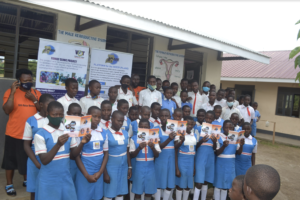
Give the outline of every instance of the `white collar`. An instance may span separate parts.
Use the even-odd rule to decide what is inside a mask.
[[[124,115],[124,120],[127,121],[127,117],[125,116]]]
[[[113,130],[111,127],[108,127],[109,131],[113,134],[116,134],[114,133],[118,132],[122,133],[122,129],[121,129],[118,131]]]
[[[167,101],[171,101],[171,99],[167,99],[164,95],[164,100]]]
[[[93,97],[89,94],[85,97],[87,98],[91,98]],[[97,99],[101,98],[99,94],[97,97]]]
[[[248,139],[247,137],[244,138],[251,140],[252,140],[252,135],[249,135]]]
[[[103,124],[105,124],[107,121],[103,119],[102,118],[100,122]],[[112,123],[110,122],[112,121],[108,120],[109,123]]]
[[[246,106],[243,104],[241,105],[245,108],[250,107],[250,105]]]
[[[64,131],[64,127],[63,123],[61,123],[58,129],[56,129],[48,125],[48,124],[43,127],[44,129],[50,133],[52,133],[56,131],[56,130],[63,131]]]
[[[199,126],[201,126],[201,124],[197,121],[196,120],[196,125]]]
[[[221,122],[221,118],[220,117],[216,120],[213,121],[216,121]]]
[[[36,120],[39,120],[45,118],[43,117],[38,113],[37,112],[34,116]]]
[[[153,123],[157,120],[157,121],[161,122],[159,118],[155,119],[152,117],[150,117],[149,121]]]
[[[119,94],[130,95],[132,94],[130,90],[128,89],[127,88],[127,93],[125,94],[123,90],[121,89],[123,88],[119,88]]]
[[[99,126],[98,125],[97,129],[93,130],[94,131],[99,132],[103,132],[103,129]]]

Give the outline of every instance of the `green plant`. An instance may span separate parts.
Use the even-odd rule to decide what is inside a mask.
[[[289,59],[290,59],[294,58],[300,51],[300,46],[299,46],[295,48],[290,52]],[[297,67],[297,65],[300,69],[300,55],[298,55],[295,60],[295,70]],[[298,72],[296,77],[295,80],[296,81],[298,80],[300,83],[300,72]],[[300,37],[300,29],[299,29],[297,37],[297,41]],[[295,25],[300,24],[300,20],[298,21],[297,21]]]

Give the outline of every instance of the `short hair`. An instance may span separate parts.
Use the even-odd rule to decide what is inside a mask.
[[[39,99],[39,103],[45,103],[49,101],[50,100],[55,100],[55,98],[50,94],[42,94]]]
[[[171,87],[176,86],[178,87],[179,86],[178,83],[174,82],[172,82],[171,85]]]
[[[151,111],[150,107],[146,106],[144,106],[141,108],[141,112],[146,111],[144,110],[149,111],[151,112]]]
[[[156,78],[156,81],[163,81],[159,78]]]
[[[124,119],[124,114],[120,111],[117,110],[113,112],[112,117],[115,117],[117,115],[121,115]]]
[[[248,94],[247,94],[243,97],[245,98],[249,97],[251,100],[251,96]]]
[[[188,79],[184,78],[182,80],[181,78],[181,83],[185,81],[189,82],[188,81]]]
[[[187,105],[185,105],[182,107],[182,111],[183,110],[186,108],[192,109]]]
[[[202,113],[206,114],[206,110],[203,109],[199,109],[197,112],[197,114],[201,112],[204,112]]]
[[[99,107],[95,106],[91,106],[88,110],[87,114],[92,114],[90,113],[94,110],[98,110],[101,111],[101,109]]]
[[[173,113],[179,112],[182,113],[182,109],[180,108],[176,108]]]
[[[182,93],[187,93],[188,95],[188,91],[183,90],[180,92],[180,96]]]
[[[214,118],[215,116],[215,112],[211,110],[208,111],[204,114],[212,114]]]
[[[252,104],[253,106],[256,105],[258,106],[258,104],[259,103],[255,102]]]
[[[165,80],[161,83],[163,84],[167,82],[170,84],[170,81],[169,80]]]
[[[187,121],[189,121],[187,120],[194,121],[193,117],[189,116],[187,116],[183,119]]]
[[[237,115],[239,119],[239,114],[235,112],[231,114],[230,119],[233,115]]]
[[[242,94],[239,98],[239,100],[244,99],[245,96],[243,95]]]
[[[203,84],[204,85],[207,83],[211,84],[210,83],[209,81],[204,81]]]
[[[251,188],[254,194],[260,199],[266,200],[270,200],[274,198],[277,194],[280,188],[280,178],[279,174],[276,169],[272,167],[267,165],[259,164],[260,165],[255,165],[249,168],[245,176],[245,182],[247,186]]]
[[[224,128],[225,124],[230,123],[233,127],[233,123],[229,120],[225,120],[223,123],[223,126]]]
[[[53,101],[49,103],[47,109],[48,114],[50,111],[51,111],[56,108],[60,108],[64,110],[63,106],[60,102],[56,101]]]
[[[140,119],[139,125],[141,123],[147,123],[149,126],[150,128],[150,124],[149,120],[145,119]]]
[[[195,81],[198,85],[199,84],[197,80],[192,80],[191,83],[192,85]]]
[[[78,84],[77,80],[73,78],[68,78],[67,80],[66,78],[65,85],[67,87],[71,86],[70,85],[70,84],[75,83],[76,83]]]
[[[229,92],[229,94],[233,92],[234,91],[235,93],[235,90],[234,89],[230,89]]]
[[[233,98],[234,101],[234,96],[233,95],[229,95],[228,94],[227,99],[229,98]]]
[[[113,86],[109,88],[108,92],[111,92],[112,89],[116,89],[116,90],[118,89],[114,86]]]
[[[126,78],[131,79],[130,76],[126,75],[124,75],[121,77],[121,81],[124,81],[122,80]]]
[[[226,88],[225,91],[227,92],[228,90],[228,93],[231,89],[230,88]]]
[[[251,124],[248,122],[244,122],[242,125],[242,127],[246,126],[250,126],[251,128]]]
[[[138,108],[135,106],[133,106],[129,108],[129,113],[133,111],[138,111]]]
[[[16,71],[16,79],[20,79],[20,77],[24,74],[33,76],[32,75],[32,71],[31,71],[28,69],[20,69]]]
[[[236,180],[238,182],[238,186],[241,191],[242,191],[243,187],[243,186],[245,175],[238,175],[240,176],[236,176],[234,180]]]
[[[164,87],[164,92],[166,92],[168,90],[172,90],[172,91],[174,90],[170,87],[166,87],[165,89]]]
[[[148,75],[147,82],[151,79],[154,78],[156,81],[156,77],[152,75],[150,75],[149,77]]]
[[[92,80],[90,81],[88,86],[90,87],[95,84],[98,83],[101,85],[99,81],[95,80]]]
[[[162,109],[161,108],[160,113],[164,112],[168,112],[170,116],[170,111],[167,109]]]
[[[156,106],[162,106],[157,102],[153,102],[151,105],[151,109],[152,109]]]
[[[216,85],[215,84],[211,84],[210,87],[216,87]]]
[[[214,111],[216,109],[221,109],[222,111],[222,107],[219,105],[215,105],[214,107]]]
[[[68,107],[68,111],[72,109],[77,107],[81,109],[81,106],[77,103],[71,103]]]
[[[108,105],[112,106],[111,102],[107,100],[104,100],[101,104],[101,109],[102,107],[102,106],[107,105]]]
[[[128,104],[129,105],[128,101],[124,99],[120,99],[118,102],[117,107],[118,108],[122,106],[124,104]]]
[[[218,93],[220,92],[224,92],[225,94],[225,90],[224,89],[220,89],[219,88]]]

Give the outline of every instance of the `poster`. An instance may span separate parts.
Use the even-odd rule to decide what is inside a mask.
[[[212,132],[212,124],[207,123],[203,122],[202,125],[201,130],[200,137],[205,137],[206,135],[210,136]]]
[[[70,137],[82,137],[86,135],[91,133],[91,115],[83,116],[84,117],[74,116],[67,116],[69,115],[65,116],[65,120],[64,124],[65,128],[64,132],[65,134],[69,134]]]
[[[87,47],[64,43],[51,40],[40,39],[38,54],[38,59],[36,77],[36,88],[42,93],[48,93],[52,95],[56,100],[66,94],[65,82],[67,78],[75,78],[78,82],[78,92],[75,98],[79,99],[84,96],[87,69],[89,53],[89,48]]]
[[[162,80],[169,80],[172,84],[172,82],[176,82],[179,84],[182,78],[183,78],[184,70],[184,55],[182,55],[170,52],[155,50],[154,59],[154,64],[153,75]]]
[[[107,50],[97,49],[91,49],[91,58],[89,76],[89,80],[98,80],[101,85],[101,92],[100,96],[106,100],[108,100],[108,89],[113,86],[120,85],[120,80],[123,75],[127,75],[131,76],[133,56],[133,54],[126,53]]]
[[[178,125],[178,121],[169,119],[167,121],[166,129],[165,133],[169,135],[170,133],[175,132],[176,132],[177,135]]]
[[[62,30],[58,30],[57,33],[57,41],[79,45],[85,46],[93,48],[97,48],[104,49],[106,48],[106,40],[101,38],[89,36],[78,33],[67,31]]]

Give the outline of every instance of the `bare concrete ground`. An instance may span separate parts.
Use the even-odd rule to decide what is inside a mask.
[[[273,166],[279,172],[281,179],[281,188],[278,194],[275,198],[275,200],[294,200],[299,199],[300,195],[300,148],[279,144],[272,145],[272,143],[268,141],[258,139],[258,152],[256,158],[256,164],[265,164]],[[17,192],[17,197],[8,197],[5,192],[4,188],[6,183],[5,175],[5,171],[1,169],[0,174],[0,200],[30,200],[29,193],[26,193],[26,188],[22,187],[23,177],[16,173],[14,180],[15,188]],[[208,199],[211,199],[212,189],[209,189]]]

